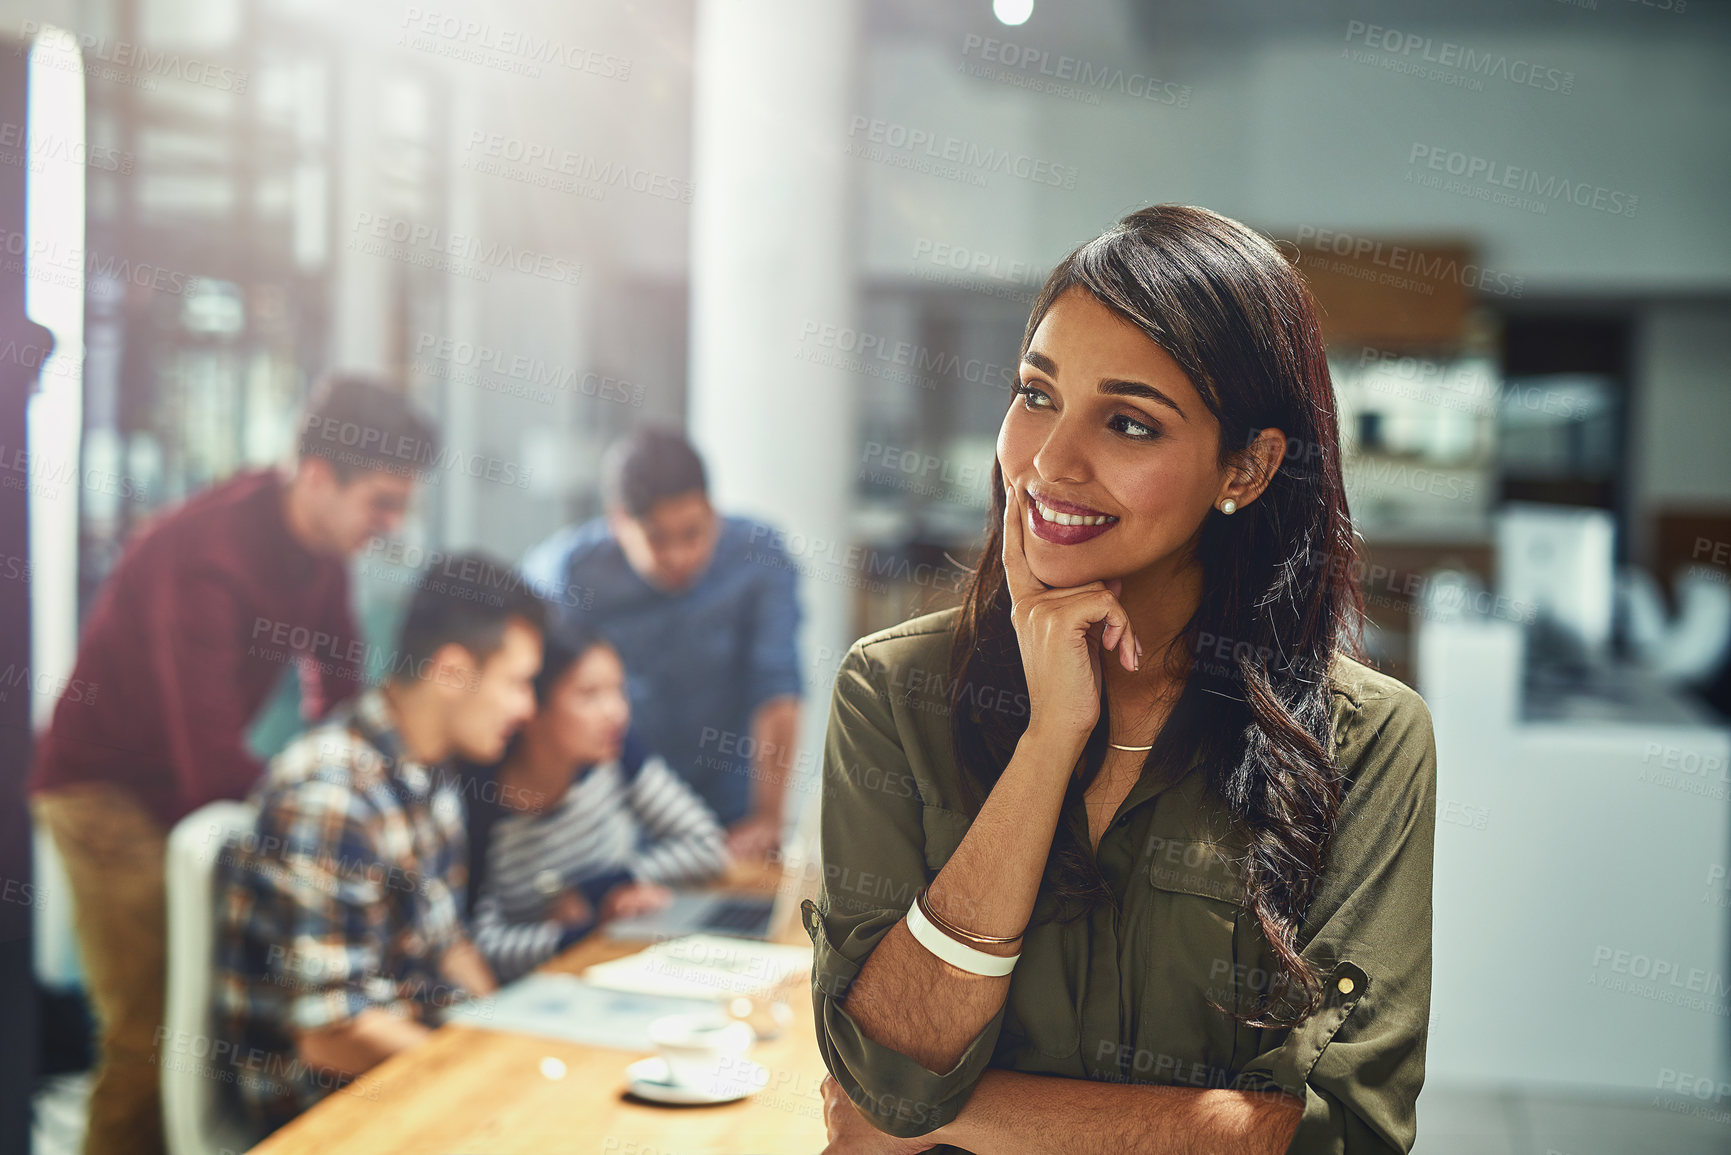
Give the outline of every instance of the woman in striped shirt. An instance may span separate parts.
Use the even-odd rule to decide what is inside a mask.
[[[720,874],[728,864],[723,827],[704,801],[630,730],[624,668],[615,649],[596,633],[547,641],[542,669],[535,682],[538,712],[516,737],[492,776],[491,787],[471,794],[471,857],[479,877],[473,880],[473,939],[502,982],[529,971],[604,922],[657,910],[671,900],[668,884],[703,882]]]

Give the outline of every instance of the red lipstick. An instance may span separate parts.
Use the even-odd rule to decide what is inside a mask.
[[[1118,524],[1117,519],[1096,525],[1067,525],[1047,520],[1041,513],[1035,498],[1030,495],[1027,504],[1032,531],[1041,539],[1056,544],[1075,545],[1091,540],[1107,532]],[[1043,502],[1058,512],[1076,511],[1079,516],[1106,516],[1090,512],[1085,512],[1069,503]]]

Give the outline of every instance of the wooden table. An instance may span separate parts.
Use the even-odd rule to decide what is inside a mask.
[[[777,1040],[755,1044],[749,1056],[769,1069],[768,1085],[746,1099],[716,1106],[664,1106],[626,1097],[624,1067],[652,1052],[630,1052],[453,1024],[441,1026],[421,1045],[395,1056],[321,1102],[253,1148],[253,1155],[545,1155],[556,1152],[654,1155],[813,1155],[826,1145],[820,1085],[826,1073],[816,1042],[807,975],[791,982],[788,1000],[796,1019]],[[578,943],[542,969],[580,973],[591,964],[633,953],[647,944],[613,941],[598,933]],[[747,868],[731,872],[723,885],[773,891],[778,874]],[[796,912],[777,939],[790,943],[809,943]],[[542,1069],[549,1057],[563,1063],[564,1076],[552,1079]]]

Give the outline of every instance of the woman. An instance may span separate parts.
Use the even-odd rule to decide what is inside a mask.
[[[535,687],[538,711],[516,737],[487,789],[474,791],[488,801],[470,807],[475,826],[470,841],[479,879],[474,888],[473,939],[502,982],[527,972],[609,919],[646,913],[666,905],[672,895],[665,884],[703,881],[719,875],[727,864],[723,830],[708,806],[628,729],[630,712],[622,663],[613,647],[596,634],[548,642]]]
[[[1132,214],[1064,259],[1044,284],[1024,332],[1017,384],[999,433],[990,532],[962,604],[859,639],[838,670],[826,747],[822,810],[825,888],[804,915],[816,952],[814,986],[831,1151],[1403,1152],[1412,1146],[1428,1016],[1435,756],[1428,709],[1410,688],[1361,664],[1362,599],[1352,580],[1356,556],[1342,480],[1335,404],[1313,304],[1298,275],[1267,240],[1240,224],[1199,208],[1159,205]]]

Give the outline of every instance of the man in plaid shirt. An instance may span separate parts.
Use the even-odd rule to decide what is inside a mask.
[[[542,606],[514,571],[479,554],[447,559],[423,575],[413,595],[386,681],[347,704],[278,755],[252,796],[260,811],[255,828],[229,846],[219,860],[217,1022],[229,1048],[228,1067],[216,1077],[233,1088],[253,1121],[272,1130],[337,1087],[425,1037],[453,1002],[495,989],[494,977],[462,928],[467,862],[464,800],[450,760],[496,761],[512,731],[534,712],[532,680],[541,662]]]

